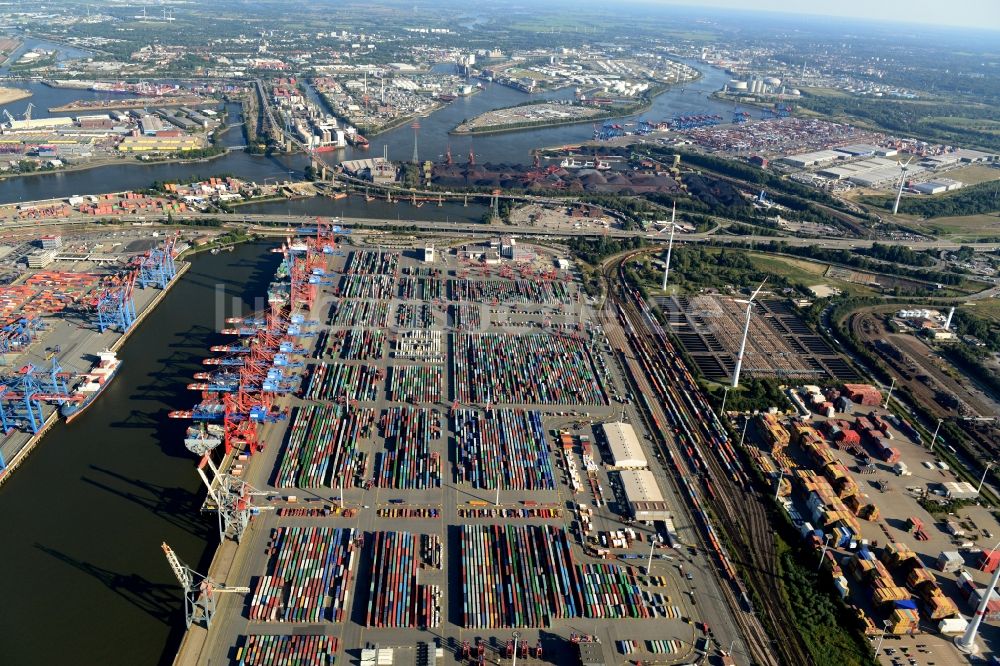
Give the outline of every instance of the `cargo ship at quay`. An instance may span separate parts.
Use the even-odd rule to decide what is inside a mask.
[[[80,376],[78,384],[72,389],[69,400],[61,406],[60,412],[68,424],[78,417],[99,398],[102,393],[111,383],[117,374],[121,364],[115,352],[106,349],[98,353],[98,360],[90,371]]]

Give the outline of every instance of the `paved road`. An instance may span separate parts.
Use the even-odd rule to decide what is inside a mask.
[[[666,236],[657,232],[627,231],[616,229],[554,229],[502,224],[487,224],[408,219],[392,220],[373,218],[340,218],[339,222],[346,227],[361,225],[375,229],[412,228],[423,231],[477,234],[512,234],[525,237],[548,238],[586,237],[633,238],[638,236],[655,243],[666,243]],[[877,242],[884,245],[901,245],[917,250],[937,249],[946,250],[966,246],[983,251],[1000,250],[1000,242],[983,242],[973,243],[936,239],[922,241],[882,239],[847,239],[747,236],[732,237],[718,236],[710,232],[675,235],[675,242],[710,242],[715,243],[764,244],[779,240],[791,246],[819,245],[834,249],[866,248]],[[316,221],[316,216],[206,213],[190,213],[172,216],[176,220],[219,219],[227,223],[241,225],[263,233],[284,234],[282,230],[255,226],[262,224],[284,223],[290,226],[313,226]],[[120,222],[166,222],[165,215],[120,216]],[[93,223],[94,218],[81,216],[52,221],[47,226],[58,226]],[[2,225],[1,230],[15,231],[27,226],[35,229],[45,226],[46,222],[32,221],[21,225],[9,223]]]

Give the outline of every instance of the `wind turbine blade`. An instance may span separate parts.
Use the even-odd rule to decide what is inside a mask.
[[[765,276],[765,278],[755,291],[753,293],[750,298],[750,302],[754,301],[766,282],[767,278]]]

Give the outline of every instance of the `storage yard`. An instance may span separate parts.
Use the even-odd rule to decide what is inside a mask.
[[[976,485],[961,481],[928,447],[909,421],[884,409],[882,395],[872,386],[847,384],[838,389],[801,388],[788,393],[798,414],[765,414],[753,418],[748,434],[749,450],[757,465],[771,480],[790,520],[816,552],[822,568],[843,597],[854,609],[868,636],[880,636],[884,626],[892,639],[883,645],[887,648],[930,646],[935,663],[959,663],[949,638],[962,632],[978,601],[976,594],[986,585],[1000,558],[997,542],[1000,525],[987,508],[969,502],[977,497]],[[982,624],[983,639],[989,642],[997,639],[997,628]],[[1000,616],[1000,601],[988,608],[989,617]]]
[[[48,235],[33,243],[5,246],[0,269],[7,283],[0,287],[0,385],[0,417],[4,432],[0,436],[0,484],[25,459],[51,424],[57,420],[60,409],[68,405],[90,406],[78,389],[88,382],[104,382],[92,375],[101,350],[116,350],[138,320],[153,308],[179,272],[173,256],[180,250],[175,237],[157,238],[146,232],[108,232],[75,236],[64,244],[61,235]]]
[[[360,651],[378,646],[380,663],[434,663],[438,649],[470,663],[507,656],[512,630],[520,631],[522,656],[572,664],[582,649],[614,664],[623,651],[678,663],[726,647],[739,636],[713,573],[715,563],[694,547],[696,528],[633,406],[599,324],[582,318],[580,327],[554,323],[580,304],[581,290],[569,273],[522,267],[517,279],[507,265],[470,264],[459,254],[440,249],[432,265],[423,264],[421,250],[384,252],[340,243],[336,253],[288,254],[271,295],[296,294],[314,307],[284,344],[294,355],[282,361],[280,381],[256,426],[213,441],[237,481],[254,487],[256,509],[238,547],[229,542],[218,554],[211,573],[218,584],[249,587],[250,594],[218,594],[218,610],[208,631],[197,625],[190,630],[177,663],[287,663],[288,654],[320,655],[321,663],[352,663]],[[629,463],[648,475],[643,497],[613,469],[623,447],[607,445],[601,424],[628,434]],[[252,349],[251,330],[274,318],[253,316],[233,323],[242,341],[217,347],[233,360],[235,349]],[[210,418],[233,402],[209,389],[192,411],[172,416]],[[294,277],[306,267],[324,280],[308,288]],[[378,288],[347,291],[343,281],[376,280]],[[555,262],[546,249],[534,248],[535,266]],[[435,280],[442,289],[415,288],[413,280]],[[204,373],[221,388],[224,372]],[[323,305],[335,293],[335,308]]]

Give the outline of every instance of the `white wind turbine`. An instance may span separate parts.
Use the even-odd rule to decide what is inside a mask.
[[[897,214],[903,188],[905,181],[905,175],[908,166],[913,159],[913,156],[904,164],[897,160],[897,163],[901,168],[900,179],[897,194],[892,211],[893,215]]]
[[[675,223],[676,211],[676,204],[674,201],[671,218],[669,225],[670,233],[666,258],[665,263],[665,267],[662,286],[662,290],[666,291],[668,280],[674,232],[678,227]],[[668,227],[665,227],[656,233],[661,233]]]
[[[752,308],[756,297],[763,287],[767,278],[765,278],[755,291],[751,295],[749,300],[737,300],[738,303],[745,303],[747,307],[744,332],[733,376],[732,387],[737,389],[739,381],[749,329]]]

